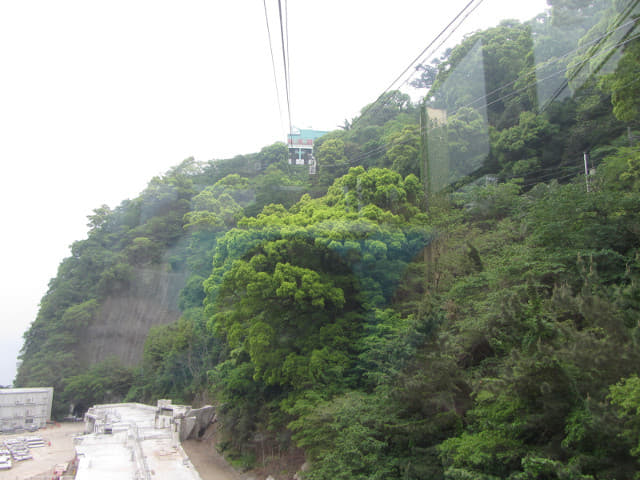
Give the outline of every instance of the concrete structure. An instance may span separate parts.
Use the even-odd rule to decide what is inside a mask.
[[[173,405],[171,400],[163,399],[157,401],[158,406],[156,410],[155,423],[156,427],[159,428],[170,425],[178,435],[178,440],[181,441],[192,438],[197,439],[201,437],[204,431],[215,419],[215,408],[211,406],[206,406],[199,409],[192,409],[191,407],[182,405]]]
[[[316,174],[316,163],[313,155],[314,141],[329,132],[309,129],[294,129],[288,136],[289,159],[289,163],[295,165],[308,165],[310,174]]]
[[[198,431],[201,423],[208,425],[213,419],[213,407],[195,410],[187,406],[174,405],[168,400],[160,400],[157,407],[133,403],[98,405],[91,408],[85,416],[85,435],[76,439],[76,452],[78,460],[78,468],[76,480],[117,480],[121,479],[186,480],[201,480],[199,476],[180,444],[180,440]]]
[[[43,388],[22,388],[0,389],[0,431],[5,432],[9,432],[22,429],[34,430],[45,426],[47,421],[51,420],[51,413],[53,393],[53,387],[47,387]]]

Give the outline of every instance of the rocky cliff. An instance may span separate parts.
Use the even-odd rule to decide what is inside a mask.
[[[180,315],[177,304],[179,292],[184,286],[187,274],[166,272],[166,265],[136,269],[129,288],[121,294],[109,296],[102,304],[95,319],[88,327],[83,337],[80,355],[82,363],[93,364],[114,356],[126,365],[133,366],[141,360],[145,339],[150,328],[155,325],[164,325],[176,321]]]

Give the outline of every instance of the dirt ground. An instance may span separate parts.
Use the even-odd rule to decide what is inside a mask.
[[[305,460],[304,452],[297,448],[281,456],[275,455],[266,458],[264,463],[257,464],[254,469],[241,473],[234,469],[217,451],[215,447],[216,439],[216,428],[213,424],[207,430],[202,440],[189,440],[182,442],[182,446],[203,480],[261,480],[271,476],[280,480],[293,478],[293,473],[286,473],[299,471]]]
[[[23,437],[34,435],[42,437],[48,445],[44,447],[30,449],[33,459],[14,463],[12,469],[0,471],[0,480],[28,480],[51,479],[53,467],[57,464],[70,462],[76,456],[73,441],[73,436],[83,433],[84,425],[83,421],[75,423],[66,423],[51,425],[32,433],[28,432],[9,435],[0,435],[0,442],[7,438]]]
[[[33,433],[28,432],[10,435],[0,435],[0,442],[6,438],[22,437],[32,435],[42,436],[48,446],[29,450],[34,459],[14,463],[13,469],[0,471],[0,480],[50,480],[55,464],[70,462],[76,456],[72,437],[83,433],[84,426],[83,422],[52,425]],[[252,477],[244,476],[234,470],[216,450],[213,437],[202,440],[189,440],[182,442],[182,446],[203,480],[245,480]]]
[[[204,440],[187,440],[182,442],[182,446],[193,464],[203,480],[242,480],[245,478],[235,471],[216,450],[212,439]]]

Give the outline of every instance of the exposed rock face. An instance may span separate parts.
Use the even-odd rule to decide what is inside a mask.
[[[168,324],[176,321],[180,315],[177,304],[179,291],[184,287],[187,273],[168,273],[165,266],[140,268],[136,271],[128,289],[121,294],[108,297],[103,303],[97,316],[82,336],[82,345],[80,351],[80,361],[93,364],[114,356],[118,358],[122,364],[129,366],[135,365],[141,360],[145,340],[151,326]]]

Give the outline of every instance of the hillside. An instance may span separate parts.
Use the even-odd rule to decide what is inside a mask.
[[[252,154],[202,163],[189,159],[149,183],[142,195],[115,208],[99,207],[89,217],[89,238],[75,243],[43,298],[39,314],[27,333],[16,385],[54,384],[57,412],[66,412],[71,403],[79,414],[93,403],[114,400],[201,402],[205,397],[218,405],[220,447],[237,465],[251,467],[305,456],[311,466],[304,479],[564,479],[631,478],[638,473],[640,327],[640,111],[640,42],[637,38],[638,1],[597,1],[578,8],[572,2],[553,0],[551,12],[525,23],[509,21],[469,36],[433,64],[421,66],[426,101],[416,104],[400,91],[387,91],[357,117],[316,142],[317,175],[289,163],[286,145],[277,143]]]

